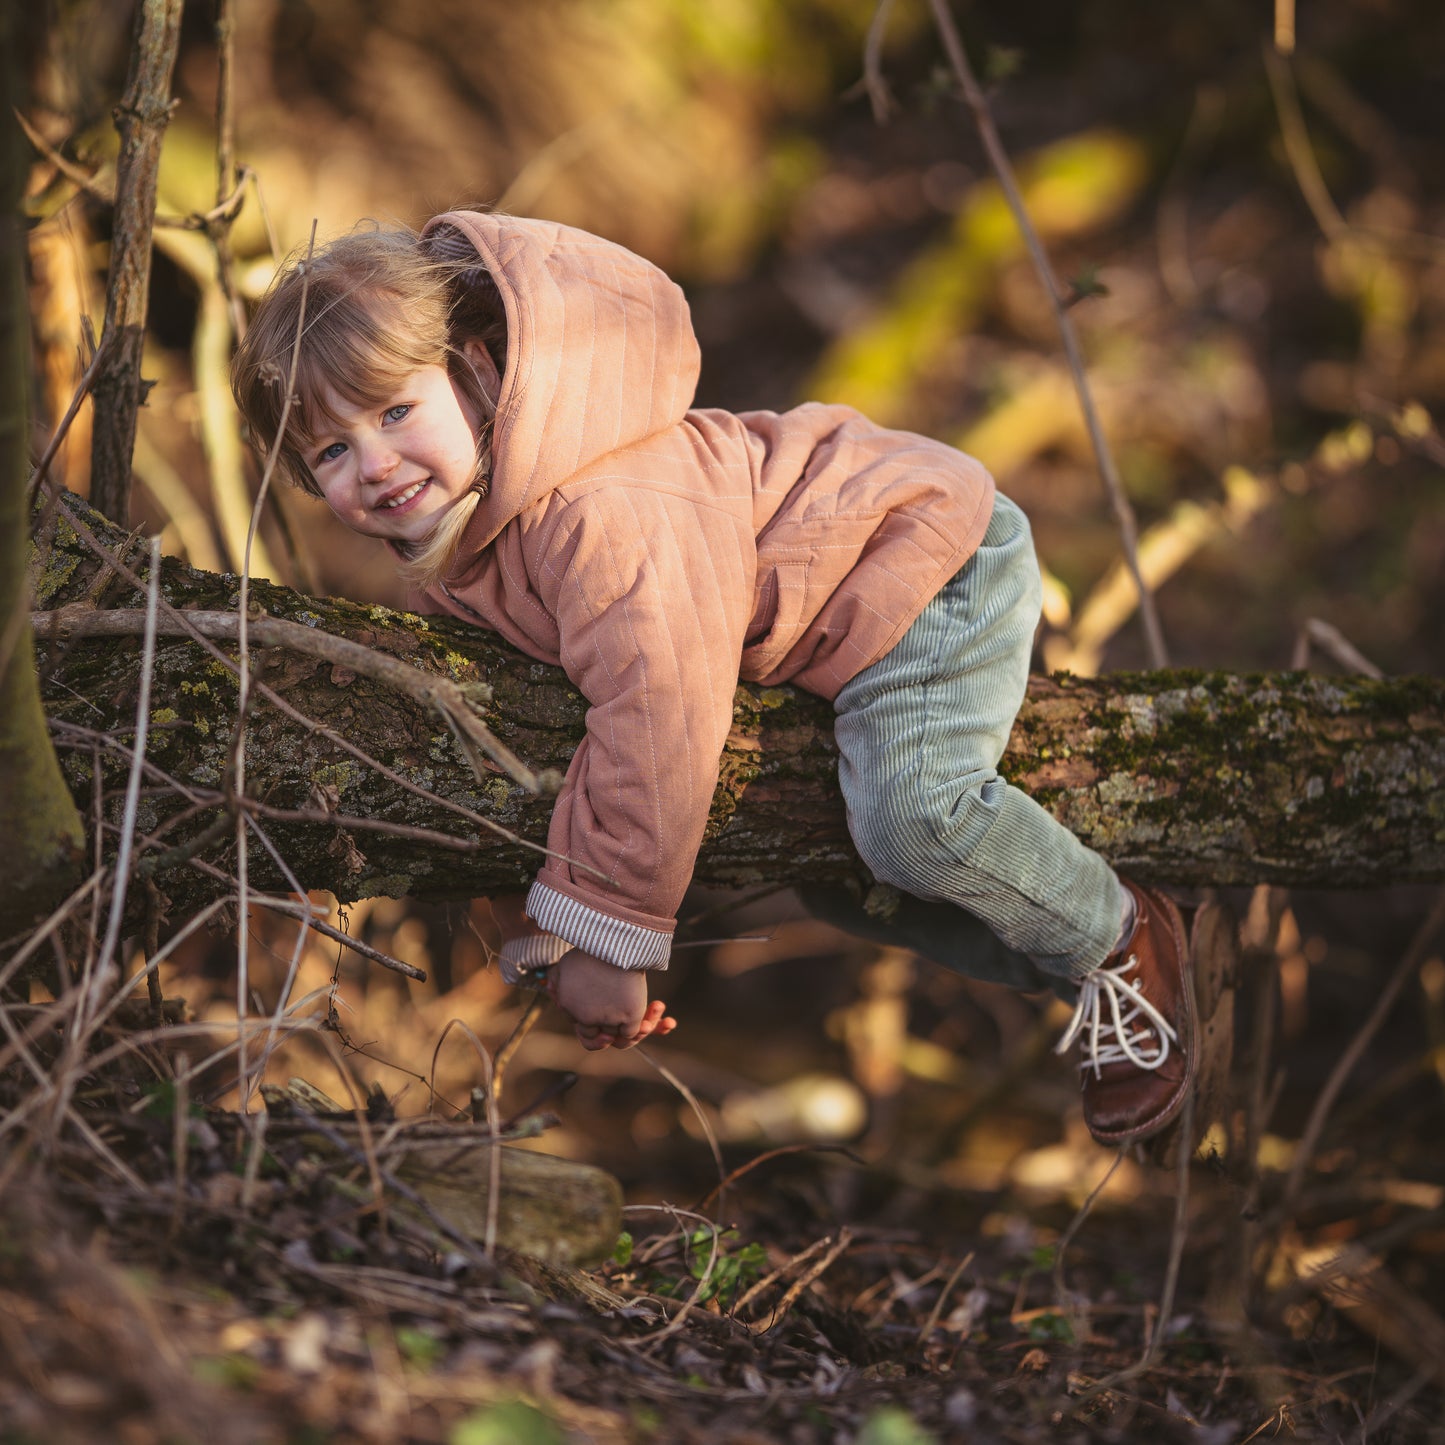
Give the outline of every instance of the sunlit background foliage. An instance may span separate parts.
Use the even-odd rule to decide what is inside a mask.
[[[1145,659],[1115,528],[1084,433],[1048,306],[963,107],[951,92],[924,0],[899,0],[881,54],[896,105],[880,125],[860,84],[872,0],[248,0],[236,8],[236,151],[257,178],[232,237],[243,297],[259,295],[281,255],[368,218],[416,223],[454,204],[488,204],[591,228],[649,255],[687,286],[704,352],[702,404],[781,408],[807,398],[853,402],[885,423],[926,431],[976,453],[1031,514],[1050,587],[1039,665],[1088,673]],[[1289,69],[1268,61],[1265,7],[1232,0],[1168,7],[1136,0],[986,2],[962,10],[962,24],[1082,334],[1103,416],[1144,529],[1144,553],[1175,663],[1236,669],[1288,667],[1307,621],[1324,620],[1385,671],[1438,671],[1445,660],[1445,450],[1434,422],[1445,402],[1444,11],[1432,0],[1300,0],[1300,51]],[[1033,1024],[1030,1010],[926,971],[907,994],[913,966],[777,912],[751,915],[697,899],[694,940],[758,924],[774,942],[679,952],[670,984],[685,1020],[675,1045],[734,1138],[810,1130],[796,1111],[832,1099],[822,1133],[856,1133],[871,1102],[875,1127],[982,1095]],[[157,382],[140,422],[137,519],[201,567],[235,569],[256,479],[224,390],[232,324],[207,243],[193,231],[160,230],[146,374]],[[74,179],[90,171],[103,189],[116,144],[109,117],[124,71],[131,7],[116,0],[59,0],[55,49],[35,119],[69,167],[38,163],[30,203],[41,432],[65,409],[86,319],[101,316],[108,217]],[[342,967],[338,1019],[357,1072],[423,1108],[437,1040],[454,1017],[491,1042],[506,1035],[517,1005],[486,964],[497,938],[485,903],[432,910],[376,899],[350,909],[349,927],[433,974],[424,988]],[[252,570],[316,590],[395,602],[398,590],[380,550],[341,531],[317,503],[289,494],[268,515]],[[216,53],[209,6],[189,5],[159,191],[163,213],[185,214],[214,204]],[[633,1147],[672,1138],[689,1113],[638,1062],[588,1061],[597,1089],[577,1092],[560,1146],[584,1152],[617,1123]],[[1000,1169],[1058,1141],[1058,1123],[974,1118],[964,1171]],[[1344,999],[1371,967],[1365,945],[1306,922],[1291,954],[1321,973],[1323,995]],[[194,950],[172,987],[223,1021],[231,951]],[[455,1030],[435,1063],[437,1085],[456,1102],[479,1075],[476,1054]],[[267,931],[251,967],[267,1008],[290,960],[290,938]],[[565,1038],[542,1033],[529,1043],[528,1067],[543,1074],[578,1062]],[[88,442],[83,417],[57,466],[68,486],[86,491]],[[328,990],[336,955],[310,945],[296,991]],[[324,1070],[328,1040],[310,1041],[277,1067]],[[788,1098],[776,1094],[799,1074],[841,1083]],[[754,1020],[742,1065],[725,1020]]]

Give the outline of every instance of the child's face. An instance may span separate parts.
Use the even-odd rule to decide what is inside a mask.
[[[337,423],[326,423],[309,447],[307,460],[325,502],[345,525],[365,535],[414,543],[424,540],[444,513],[467,492],[475,475],[478,420],[443,366],[425,367],[399,382],[392,394],[376,407],[359,407],[334,394],[324,398]]]

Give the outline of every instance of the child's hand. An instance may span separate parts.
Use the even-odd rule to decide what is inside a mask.
[[[648,1003],[645,971],[621,969],[575,947],[548,971],[547,986],[554,1001],[573,1019],[578,1039],[586,1049],[629,1048],[655,1033],[663,1037],[676,1027],[675,1020],[666,1016],[666,1005],[660,1001]]]

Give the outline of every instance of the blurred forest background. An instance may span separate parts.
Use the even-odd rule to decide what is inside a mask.
[[[873,0],[245,0],[234,9],[235,159],[254,176],[230,239],[242,309],[263,291],[280,255],[369,218],[417,223],[452,205],[483,204],[590,228],[648,255],[686,286],[704,355],[700,405],[781,409],[808,398],[844,402],[975,453],[1030,515],[1050,587],[1037,667],[1088,674],[1147,665],[1116,526],[1083,426],[1047,300],[950,76],[925,0],[897,0],[880,51],[894,106],[880,124],[861,80]],[[1445,12],[1436,0],[1299,0],[1297,49],[1281,55],[1264,3],[978,0],[958,20],[1080,330],[1102,416],[1135,508],[1173,665],[1239,671],[1291,668],[1440,673],[1445,660],[1445,342]],[[901,1240],[867,1308],[939,1310],[961,1342],[977,1332],[990,1290],[1003,1317],[992,1333],[1038,1347],[1045,1255],[1111,1161],[1081,1132],[1071,1066],[1047,1055],[1059,1007],[1000,994],[809,922],[790,895],[747,897],[691,896],[676,958],[660,989],[682,1024],[654,1053],[691,1089],[696,1105],[635,1054],[585,1056],[549,1018],[524,1042],[507,1085],[519,1103],[578,1073],[540,1147],[616,1171],[632,1204],[693,1198],[717,1181],[699,1109],[735,1163],[781,1144],[846,1142],[869,1167],[793,1157],[741,1211],[770,1247],[856,1219]],[[292,994],[337,1019],[338,1034],[298,1034],[271,1061],[276,1079],[299,1073],[335,1097],[374,1080],[405,1114],[427,1109],[426,1077],[458,1108],[483,1075],[466,1030],[493,1048],[508,1036],[523,1005],[488,966],[497,937],[487,901],[441,908],[377,898],[336,911],[349,931],[430,974],[410,985],[314,938],[302,952]],[[121,0],[57,0],[51,48],[29,117],[38,148],[29,198],[38,451],[71,400],[90,323],[102,318],[115,135],[109,115],[123,84],[134,8]],[[237,320],[201,232],[157,230],[132,521],[201,568],[237,570],[256,482],[223,383]],[[1355,895],[1236,896],[1260,988],[1242,1000],[1240,1069],[1277,1091],[1256,1166],[1284,1167],[1311,1104],[1433,901],[1419,888]],[[1438,1133],[1445,1074],[1445,963],[1432,956],[1351,1078],[1349,1104],[1322,1157],[1337,1198],[1309,1227],[1338,1240],[1371,1202],[1373,1228],[1417,1208],[1428,1216],[1392,1264],[1394,1287],[1414,1301],[1445,1298]],[[1368,1438],[1418,1439],[1439,1356],[1359,1327],[1338,1302],[1297,1291],[1269,1320],[1297,1369],[1230,1393],[1220,1442],[1316,1420],[1364,1420],[1401,1381],[1425,1392]],[[308,497],[273,494],[252,571],[309,591],[397,602],[390,562]],[[159,211],[180,217],[215,205],[218,57],[213,6],[188,4],[160,173]],[[1077,1243],[1136,1314],[1162,1278],[1176,1179],[1124,1164]],[[235,1026],[235,936],[211,935],[179,950],[164,984],[201,1023]],[[1188,1316],[1203,1319],[1209,1254],[1227,1249],[1246,1184],[1218,1176],[1195,1197],[1205,1219],[1184,1274]],[[250,975],[261,1010],[277,1008],[295,935],[256,917]],[[919,1277],[919,1256],[957,1261],[977,1246],[970,1321]],[[89,440],[83,411],[51,471],[75,492],[88,491]]]

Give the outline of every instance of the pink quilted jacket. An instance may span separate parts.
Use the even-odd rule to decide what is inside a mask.
[[[809,404],[783,414],[692,409],[700,355],[683,293],[658,268],[615,244],[554,223],[455,211],[436,218],[465,232],[501,291],[508,323],[508,353],[495,427],[493,481],[466,532],[455,571],[429,601],[458,616],[483,622],[535,659],[561,665],[589,703],[586,728],[550,823],[550,858],[527,896],[527,912],[542,932],[507,949],[513,968],[545,966],[574,944],[621,967],[665,968],[676,916],[703,834],[739,681],[793,683],[826,697],[887,651],[980,542],[992,511],[993,481],[978,462],[934,440],[876,427],[850,408]]]

